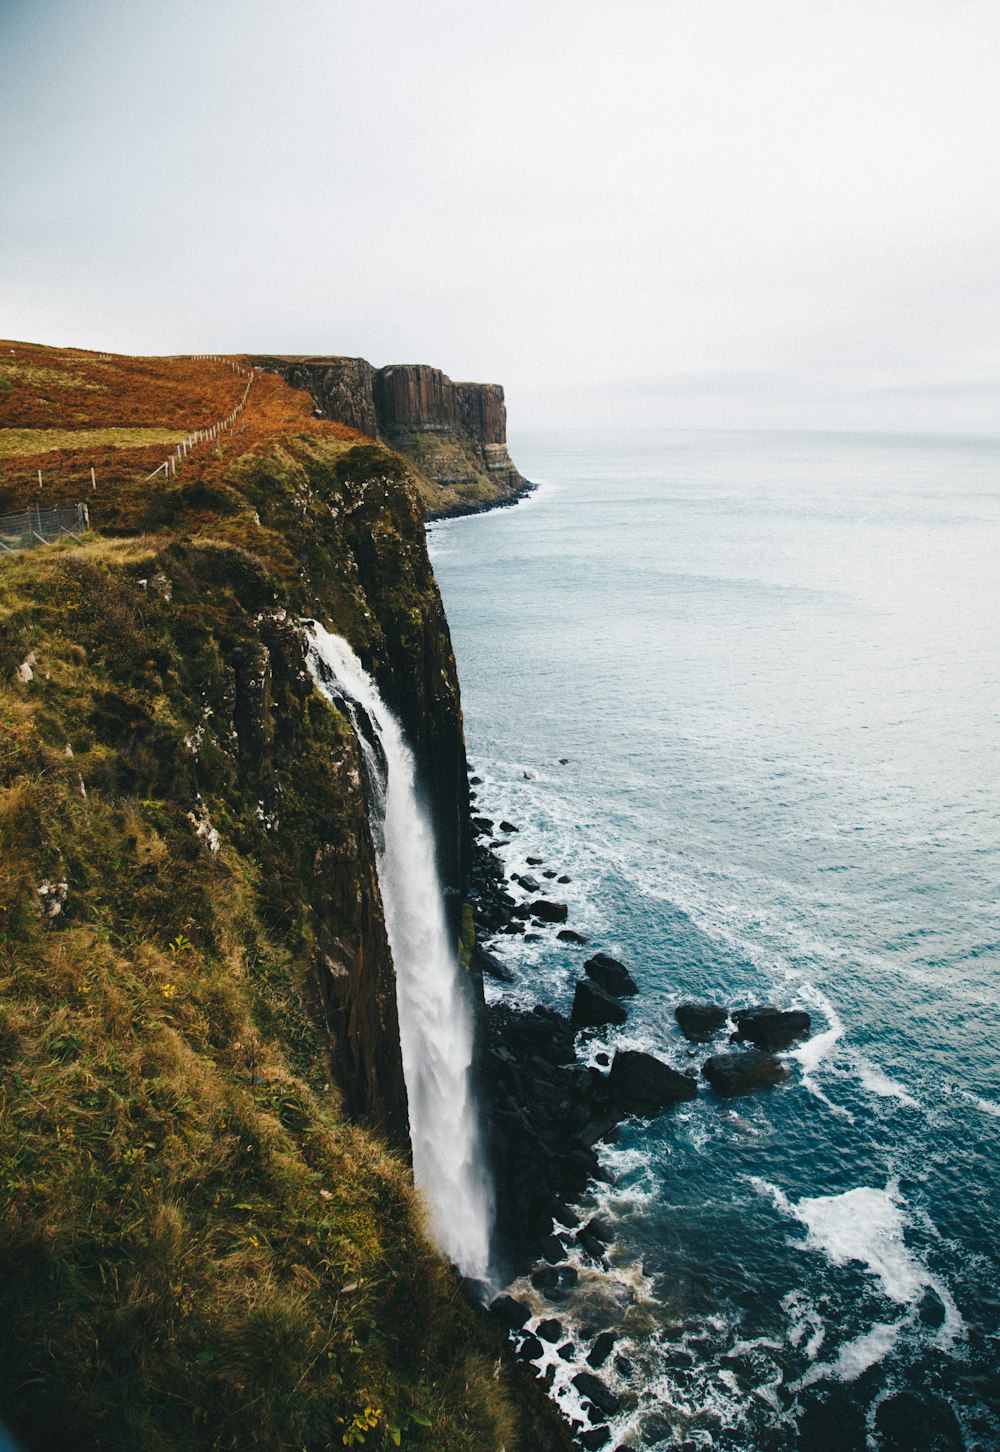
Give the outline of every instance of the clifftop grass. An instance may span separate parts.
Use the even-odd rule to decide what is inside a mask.
[[[450,1272],[427,1242],[406,1164],[347,1115],[315,983],[326,854],[338,851],[352,869],[344,892],[367,891],[356,750],[345,721],[311,691],[293,618],[316,609],[376,666],[436,620],[412,488],[398,459],[332,424],[312,427],[279,379],[267,380],[242,435],[169,482],[146,483],[128,456],[91,505],[100,534],[0,563],[0,1319],[0,1414],[27,1452],[327,1448],[505,1449],[565,1446],[563,1429],[463,1301]],[[73,383],[62,391],[74,400],[113,396]]]

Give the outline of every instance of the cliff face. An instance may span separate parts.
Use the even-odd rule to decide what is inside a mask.
[[[0,1310],[6,1331],[0,1383],[4,1420],[27,1452],[167,1446],[186,1452],[209,1446],[284,1451],[340,1445],[363,1426],[374,1442],[450,1452],[567,1446],[566,1432],[484,1324],[471,1317],[424,1234],[404,1163],[408,1126],[394,990],[359,754],[348,719],[312,690],[299,618],[317,617],[351,642],[400,716],[428,774],[448,874],[456,881],[465,860],[465,768],[455,664],[424,541],[420,504],[403,460],[310,415],[305,396],[265,375],[235,435],[186,461],[176,479],[147,480],[153,461],[121,451],[100,474],[90,513],[100,534],[3,560],[0,576],[0,1207]],[[208,363],[165,360],[148,386],[183,390],[212,372]],[[75,498],[78,460],[67,450],[64,489]],[[46,351],[47,384],[66,360]],[[71,376],[83,376],[90,360],[74,353]]]
[[[346,358],[283,358],[257,357],[256,363],[280,373],[292,386],[308,390],[321,417],[349,425],[387,442],[416,465],[427,514],[432,517],[471,512],[515,499],[529,487],[510,459],[506,443],[506,409],[501,385],[455,382],[442,372],[426,365],[392,365],[376,370],[363,360]]]

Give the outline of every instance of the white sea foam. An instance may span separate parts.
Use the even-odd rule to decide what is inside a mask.
[[[857,1059],[858,1076],[863,1087],[869,1092],[881,1098],[896,1099],[906,1107],[919,1108],[919,1102],[901,1085],[868,1060],[859,1055]]]
[[[830,1379],[851,1383],[870,1367],[880,1362],[891,1352],[900,1336],[909,1324],[909,1318],[905,1317],[897,1322],[876,1324],[867,1332],[842,1345],[837,1356],[832,1361],[812,1364],[797,1382],[790,1384],[790,1390],[799,1391],[823,1379]]]
[[[842,1347],[836,1360],[817,1367],[804,1386],[823,1374],[852,1380],[847,1373],[856,1366],[855,1376],[873,1362],[864,1358],[884,1346],[883,1355],[892,1348],[902,1329],[915,1323],[918,1305],[927,1291],[935,1292],[946,1312],[933,1340],[940,1349],[949,1350],[964,1331],[964,1323],[949,1290],[905,1244],[907,1220],[896,1183],[892,1182],[884,1189],[864,1186],[837,1195],[805,1197],[794,1203],[777,1187],[758,1178],[750,1181],[761,1194],[771,1197],[778,1209],[807,1228],[805,1248],[822,1252],[836,1267],[857,1263],[876,1281],[882,1293],[894,1303],[908,1307],[909,1315],[899,1323],[877,1325],[869,1332]]]

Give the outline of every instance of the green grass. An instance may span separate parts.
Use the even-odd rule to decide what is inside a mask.
[[[151,427],[147,428],[53,429],[11,428],[0,429],[0,458],[27,456],[54,451],[107,448],[137,448],[155,445],[175,445],[186,437],[186,433],[175,430]]]
[[[437,606],[414,503],[397,460],[373,446],[344,449],[301,438],[233,462],[218,485],[163,490],[117,520],[123,536],[16,557],[0,569],[0,1313],[4,1326],[0,1409],[26,1452],[238,1449],[313,1452],[349,1445],[459,1451],[565,1447],[565,1433],[463,1298],[426,1237],[407,1165],[343,1111],[315,986],[314,865],[325,844],[340,844],[349,861],[361,787],[348,723],[311,692],[274,613],[316,611],[373,658],[415,649]],[[242,693],[266,669],[268,686],[252,711]],[[220,833],[214,852],[199,823]]]

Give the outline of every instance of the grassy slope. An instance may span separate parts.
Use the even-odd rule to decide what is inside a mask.
[[[322,831],[336,832],[354,759],[343,722],[293,679],[273,685],[276,738],[243,755],[227,744],[229,662],[254,648],[260,612],[316,608],[360,647],[378,648],[379,623],[350,573],[349,529],[377,531],[405,610],[414,608],[405,537],[394,538],[392,503],[408,486],[397,460],[338,426],[309,419],[309,401],[265,377],[233,436],[187,463],[175,484],[141,482],[157,455],[123,448],[100,456],[92,514],[105,536],[21,555],[0,565],[0,1309],[0,1412],[29,1449],[328,1448],[351,1444],[439,1449],[564,1446],[564,1435],[461,1300],[448,1271],[426,1243],[406,1168],[369,1134],[344,1122],[308,987],[308,868]],[[116,360],[4,344],[30,356],[0,395],[0,424],[44,428],[203,427],[232,406],[241,384],[219,364]],[[54,462],[44,504],[79,498],[79,479],[93,457],[66,448]],[[23,504],[24,458],[0,477],[0,508]],[[281,804],[281,828],[269,831],[257,806],[270,790]],[[37,411],[41,383],[51,402]]]

